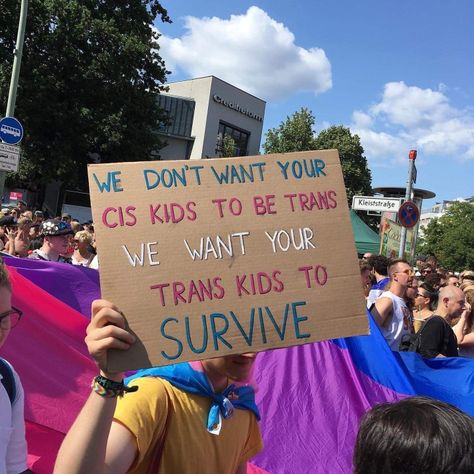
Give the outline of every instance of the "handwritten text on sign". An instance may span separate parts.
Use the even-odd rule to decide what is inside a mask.
[[[329,338],[367,333],[367,325],[354,243],[349,219],[346,195],[337,150],[183,162],[148,162],[93,165],[89,166],[89,180],[100,263],[102,294],[120,307],[140,342],[125,354],[118,351],[111,356],[111,369],[128,369],[299,344]]]

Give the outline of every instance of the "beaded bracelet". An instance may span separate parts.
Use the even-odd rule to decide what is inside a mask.
[[[138,390],[138,386],[134,386],[130,387],[124,385],[123,380],[120,382],[116,382],[106,378],[100,375],[98,375],[92,380],[91,387],[97,394],[105,398],[111,398],[122,397],[126,393],[136,392]]]

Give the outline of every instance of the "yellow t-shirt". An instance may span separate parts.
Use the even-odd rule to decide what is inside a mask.
[[[157,440],[162,439],[168,412],[169,416],[167,431],[160,463],[159,474],[234,474],[239,466],[257,454],[264,447],[255,414],[247,410],[235,409],[233,417],[222,420],[222,427],[219,435],[210,434],[206,429],[208,414],[211,403],[210,398],[187,393],[173,386],[165,380],[154,377],[143,377],[132,382],[140,387],[137,392],[128,393],[119,401],[115,412],[114,419],[127,427],[136,438],[138,450],[136,461],[129,474],[145,474],[154,456]]]

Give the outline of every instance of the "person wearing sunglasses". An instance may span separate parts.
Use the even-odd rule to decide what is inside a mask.
[[[426,283],[423,283],[418,286],[417,293],[414,299],[414,305],[413,309],[414,315],[414,322],[415,332],[418,332],[425,320],[432,316],[434,314],[433,310],[436,303],[438,292]]]
[[[411,312],[407,306],[405,299],[407,288],[411,286],[414,277],[414,273],[408,262],[402,259],[392,260],[388,272],[390,280],[390,286],[388,290],[383,292],[380,297],[376,300],[370,311],[392,351],[398,351],[400,343],[404,335],[409,334],[414,332],[413,323],[413,318]]]
[[[25,436],[24,409],[24,393],[19,376],[11,365],[4,358],[0,362],[2,366],[0,388],[0,473],[25,473],[30,472],[27,468],[27,446]],[[4,345],[12,329],[17,325],[21,318],[22,312],[11,305],[12,292],[8,273],[0,260],[0,348]]]

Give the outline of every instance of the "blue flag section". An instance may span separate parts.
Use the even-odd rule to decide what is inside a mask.
[[[378,383],[399,393],[409,395],[423,395],[438,399],[454,405],[474,417],[474,359],[458,358],[449,358],[423,359],[418,353],[406,352],[396,353],[391,351],[387,345],[378,327],[368,311],[371,335],[333,340],[338,346],[349,350],[353,362],[356,368]]]

